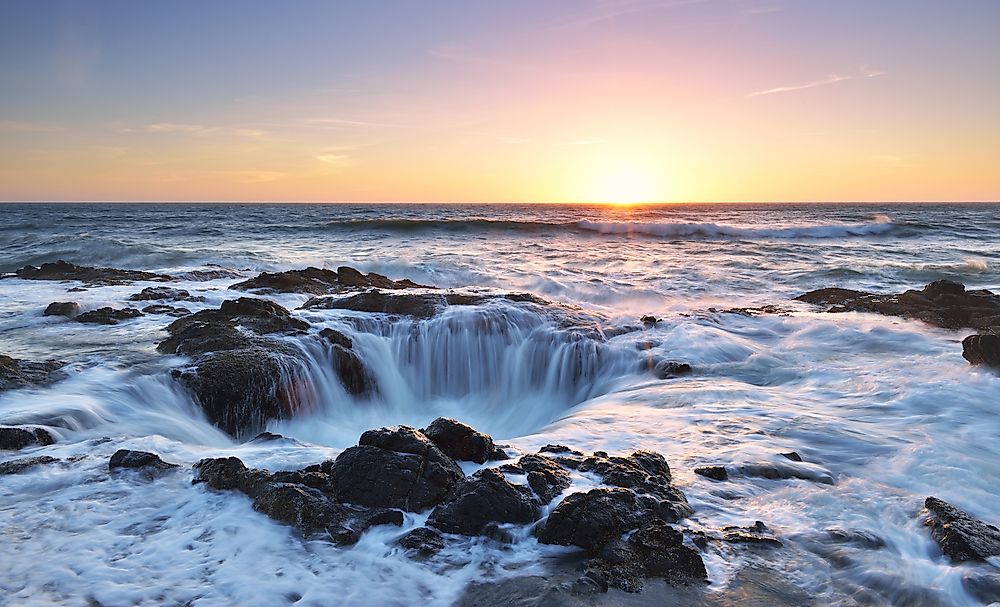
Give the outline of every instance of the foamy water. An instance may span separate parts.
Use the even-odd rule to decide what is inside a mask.
[[[254,511],[245,497],[191,486],[189,466],[204,456],[232,455],[270,470],[295,469],[336,455],[367,428],[400,423],[422,425],[441,414],[459,418],[526,453],[557,441],[585,451],[654,449],[665,455],[696,513],[682,525],[706,530],[763,520],[786,545],[766,555],[767,562],[826,605],[976,605],[962,578],[998,572],[999,563],[954,567],[942,557],[917,517],[925,496],[936,495],[989,522],[1000,522],[1000,376],[965,363],[959,342],[968,332],[935,329],[912,321],[861,314],[826,315],[789,298],[810,289],[832,285],[894,292],[945,277],[979,288],[1000,288],[1000,209],[996,206],[738,206],[622,209],[518,206],[1,206],[0,272],[61,258],[80,263],[177,273],[218,264],[249,277],[262,270],[345,265],[444,287],[528,291],[599,317],[606,329],[636,324],[640,314],[656,314],[663,323],[598,342],[581,339],[530,307],[504,302],[454,309],[431,320],[388,323],[376,315],[317,309],[295,311],[315,328],[334,327],[349,334],[381,387],[376,397],[357,402],[331,376],[324,349],[299,342],[313,362],[302,414],[268,427],[294,441],[239,444],[212,426],[168,373],[185,360],[155,353],[169,317],[147,316],[109,328],[40,315],[49,301],[78,301],[85,309],[118,306],[148,283],[67,292],[75,283],[0,280],[0,353],[33,360],[56,358],[70,362],[69,378],[49,387],[0,393],[0,423],[42,423],[61,438],[57,444],[16,455],[50,454],[65,461],[0,478],[0,524],[6,540],[0,575],[0,605],[162,605],[451,605],[471,580],[544,572],[546,558],[568,549],[540,545],[524,532],[511,548],[483,538],[465,540],[425,563],[404,556],[394,540],[427,517],[408,514],[403,528],[375,527],[350,549],[310,540]],[[744,478],[720,484],[692,474],[696,465],[776,462],[790,449],[804,456],[803,472],[835,483]],[[130,473],[108,474],[107,459],[117,448],[147,449],[188,468],[152,481]],[[706,556],[715,591],[724,592],[738,568],[759,558],[744,549],[713,547]],[[207,301],[183,305],[193,310],[214,307],[237,294],[225,288],[239,279],[176,283]],[[662,381],[645,370],[648,358],[689,361],[693,375]],[[885,544],[877,549],[829,542],[828,528],[869,532]],[[718,310],[777,303],[788,313],[750,317]],[[273,298],[291,310],[307,297],[287,293]],[[575,474],[575,489],[594,485],[594,478]]]

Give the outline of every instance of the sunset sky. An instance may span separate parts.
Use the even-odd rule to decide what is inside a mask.
[[[621,201],[998,200],[1000,194],[1000,1],[684,0],[344,2],[130,2],[4,2],[0,28],[0,200],[27,200]]]

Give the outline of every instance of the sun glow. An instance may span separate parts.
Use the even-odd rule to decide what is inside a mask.
[[[588,197],[595,202],[623,205],[654,202],[660,201],[664,199],[662,188],[659,182],[651,173],[632,166],[613,168],[597,176]]]

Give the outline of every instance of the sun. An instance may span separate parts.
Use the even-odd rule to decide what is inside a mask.
[[[660,198],[661,194],[657,180],[649,173],[633,167],[619,167],[600,174],[595,181],[594,188],[591,196],[595,202],[622,205],[655,202]]]

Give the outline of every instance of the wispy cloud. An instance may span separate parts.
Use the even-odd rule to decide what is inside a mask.
[[[357,120],[334,118],[316,118],[306,120],[305,123],[312,126],[338,128],[336,127],[363,127],[386,128],[404,128],[404,125],[398,124]]]
[[[219,171],[215,174],[226,177],[230,177],[239,182],[249,184],[271,182],[279,179],[288,175],[287,172],[263,170],[232,170],[228,171]]]
[[[340,167],[345,167],[351,164],[352,157],[347,154],[328,154],[320,154],[313,157],[317,160],[325,164]]]
[[[145,125],[142,130],[154,133],[184,133],[200,135],[208,134],[214,132],[215,128],[194,124],[160,122]]]
[[[887,71],[875,70],[865,70],[860,73],[852,75],[839,75],[835,74],[823,79],[801,84],[777,87],[753,92],[746,97],[753,97],[804,90],[826,86],[846,81],[879,77],[887,74]]]

